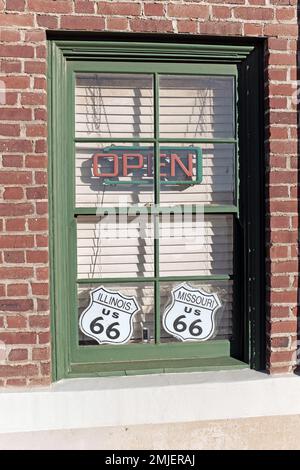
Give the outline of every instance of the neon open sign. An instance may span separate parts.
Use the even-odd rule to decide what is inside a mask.
[[[111,146],[102,149],[93,155],[93,164],[92,171],[94,177],[103,179],[103,184],[111,185],[120,184],[144,184],[153,183],[154,167],[154,152],[153,147],[139,147]],[[201,148],[189,146],[185,147],[169,147],[160,147],[160,176],[162,184],[183,184],[187,185],[200,183],[202,179],[202,152]]]

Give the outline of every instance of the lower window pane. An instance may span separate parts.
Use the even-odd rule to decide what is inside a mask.
[[[232,332],[233,281],[205,281],[160,282],[161,309],[161,342],[196,341],[203,341],[215,339],[231,339]]]
[[[150,343],[154,342],[154,324],[155,320],[154,309],[154,289],[152,283],[123,284],[114,284],[106,283],[101,285],[87,284],[78,286],[78,312],[79,344],[83,346],[88,345],[116,345],[142,343]]]

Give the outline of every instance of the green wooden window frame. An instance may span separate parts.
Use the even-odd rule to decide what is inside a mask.
[[[219,369],[251,366],[260,369],[264,367],[263,302],[262,280],[263,272],[263,202],[262,143],[260,99],[261,95],[260,69],[262,63],[260,46],[244,45],[163,44],[130,40],[126,37],[126,41],[111,41],[107,38],[96,41],[49,40],[49,167],[51,278],[51,305],[53,337],[53,378],[102,375],[125,375],[142,373],[208,369]],[[111,142],[112,138],[76,138],[74,122],[75,105],[74,101],[75,77],[76,72],[96,72],[151,73],[154,79],[154,138],[113,138],[114,142],[127,142],[152,144],[154,148],[154,201],[159,207],[160,193],[159,145],[186,143],[227,143],[235,145],[236,185],[237,191],[235,204],[224,206],[205,206],[205,213],[231,214],[235,217],[234,232],[235,253],[234,258],[234,277],[236,284],[234,298],[234,341],[214,340],[202,343],[160,343],[160,281],[183,281],[182,277],[160,277],[158,269],[159,261],[159,238],[154,238],[154,252],[155,266],[154,277],[132,278],[119,278],[77,279],[76,252],[76,217],[99,214],[99,208],[75,207],[74,151],[77,142],[102,143]],[[158,107],[159,103],[158,78],[160,73],[173,74],[228,75],[235,77],[239,116],[235,138],[221,139],[159,138]],[[142,282],[154,285],[155,309],[155,329],[156,343],[115,346],[79,346],[77,313],[77,285],[86,284],[130,283]],[[225,281],[232,279],[231,275],[206,276],[184,276],[184,280],[208,281],[212,280]],[[155,229],[158,233],[159,217],[155,216]],[[158,209],[159,213],[170,209],[163,207]],[[102,207],[103,213],[109,213],[109,208]],[[127,209],[115,208],[121,212]],[[192,205],[189,212],[195,211]]]

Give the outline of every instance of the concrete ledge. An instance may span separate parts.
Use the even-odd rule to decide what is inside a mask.
[[[244,369],[246,370],[175,374],[153,375],[130,377],[98,378],[92,379],[69,379],[57,383],[48,388],[40,388],[21,390],[1,390],[0,395],[0,433],[46,431],[54,430],[162,424],[171,423],[182,423],[267,416],[294,415],[300,414],[300,377],[294,375],[272,376]]]

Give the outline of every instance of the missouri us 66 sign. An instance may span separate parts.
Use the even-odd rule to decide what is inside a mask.
[[[214,317],[217,310],[221,307],[221,303],[216,293],[208,293],[184,283],[176,287],[172,291],[172,303],[167,308],[163,316],[163,325],[165,330],[170,334],[183,341],[203,341],[207,340],[213,335],[215,327]]]
[[[79,319],[79,325],[82,332],[86,335],[94,339],[100,344],[123,344],[129,341],[132,335],[133,329],[133,317],[140,308],[134,296],[127,296],[115,291],[108,290],[102,286],[95,289],[90,292],[90,304],[82,313]]]

